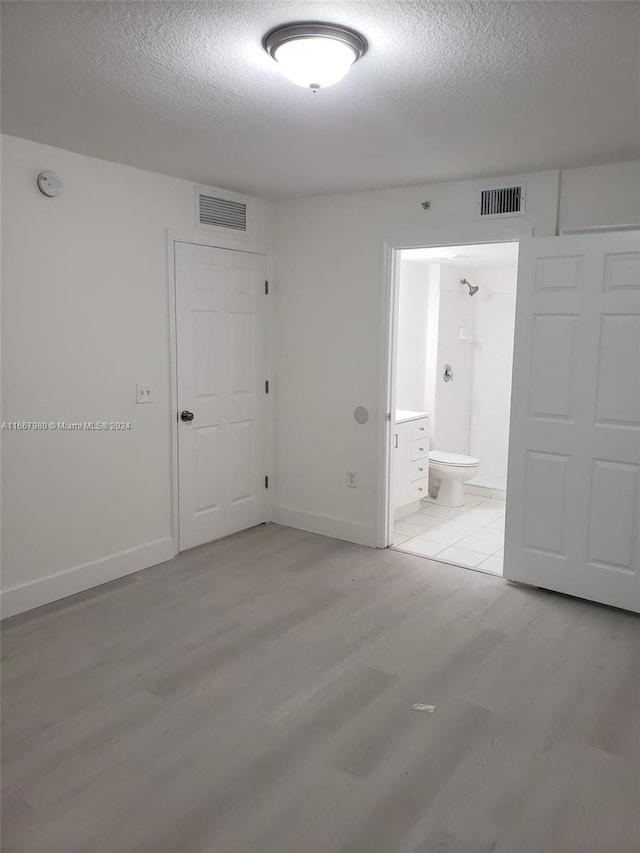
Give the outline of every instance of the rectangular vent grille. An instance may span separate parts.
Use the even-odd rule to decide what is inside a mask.
[[[524,189],[522,185],[492,189],[486,189],[481,191],[479,203],[479,215],[482,217],[494,217],[520,215],[524,214]]]
[[[198,220],[200,225],[227,228],[238,231],[247,232],[247,204],[240,202],[199,193],[198,198]]]

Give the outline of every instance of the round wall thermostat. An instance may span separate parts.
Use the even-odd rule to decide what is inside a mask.
[[[60,179],[57,174],[51,171],[41,171],[37,177],[37,185],[40,192],[47,197],[53,198],[59,195],[62,189],[62,184]]]

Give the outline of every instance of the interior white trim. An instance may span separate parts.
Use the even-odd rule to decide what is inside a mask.
[[[175,245],[176,239],[173,232],[169,229],[167,243],[167,283],[169,326],[168,330],[170,351],[169,375],[170,383],[169,393],[170,405],[169,417],[170,421],[170,437],[171,503],[171,531],[174,553],[179,554],[178,522],[179,516],[178,485],[178,431],[177,414],[178,410],[177,393],[177,336],[176,313],[175,258]]]
[[[175,556],[173,540],[167,537],[77,567],[18,586],[4,590],[0,594],[0,608],[3,619],[89,589],[171,559]]]
[[[607,225],[576,227],[568,227],[560,230],[560,236],[573,236],[603,233],[634,231],[640,229],[640,223],[627,223],[629,224]]]
[[[266,451],[267,473],[269,477],[270,487],[267,493],[265,521],[270,522],[272,518],[275,489],[276,485],[274,480],[276,439],[275,422],[276,415],[275,408],[276,382],[274,333],[275,325],[275,298],[274,265],[273,252],[269,250],[265,252],[266,277],[269,284],[269,293],[267,297],[265,317],[266,329],[266,352],[265,359],[270,385],[270,393],[267,397],[265,406],[266,430]]]
[[[355,543],[369,547],[376,547],[377,543],[376,528],[371,525],[358,522],[346,521],[342,519],[320,514],[313,513],[275,504],[273,508],[272,519],[274,523],[301,530]]]
[[[381,322],[380,340],[384,343],[381,348],[380,389],[380,399],[383,404],[382,420],[383,427],[379,435],[378,446],[378,483],[380,483],[377,516],[376,547],[385,548],[392,543],[393,535],[393,514],[390,510],[390,476],[391,427],[395,410],[395,385],[393,381],[393,353],[395,349],[396,319],[399,289],[397,282],[399,267],[397,263],[397,253],[389,240],[384,243],[384,285],[382,289]]]
[[[270,251],[266,244],[256,242],[245,236],[209,234],[205,231],[179,231],[168,229],[168,236],[170,245],[174,242],[181,242],[223,249],[242,251],[255,254],[268,255]]]
[[[382,334],[382,359],[380,400],[382,413],[378,445],[382,450],[379,472],[377,495],[376,547],[388,547],[392,542],[393,519],[390,510],[390,461],[392,420],[386,422],[385,413],[390,412],[392,418],[395,406],[395,392],[393,380],[395,365],[394,350],[396,306],[398,296],[396,255],[402,249],[441,247],[506,242],[514,242],[533,237],[533,227],[507,220],[493,220],[493,221],[418,230],[414,229],[398,232],[384,241],[383,281],[381,314],[385,327]]]

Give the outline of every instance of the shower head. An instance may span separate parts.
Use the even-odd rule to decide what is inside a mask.
[[[466,284],[469,290],[469,295],[471,296],[475,295],[478,291],[479,290],[479,286],[474,286],[464,278],[461,280],[461,284]]]

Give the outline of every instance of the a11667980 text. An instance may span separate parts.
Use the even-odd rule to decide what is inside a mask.
[[[61,432],[68,431],[124,431],[131,430],[131,421],[11,421],[3,421],[1,427],[2,431],[57,431]]]

